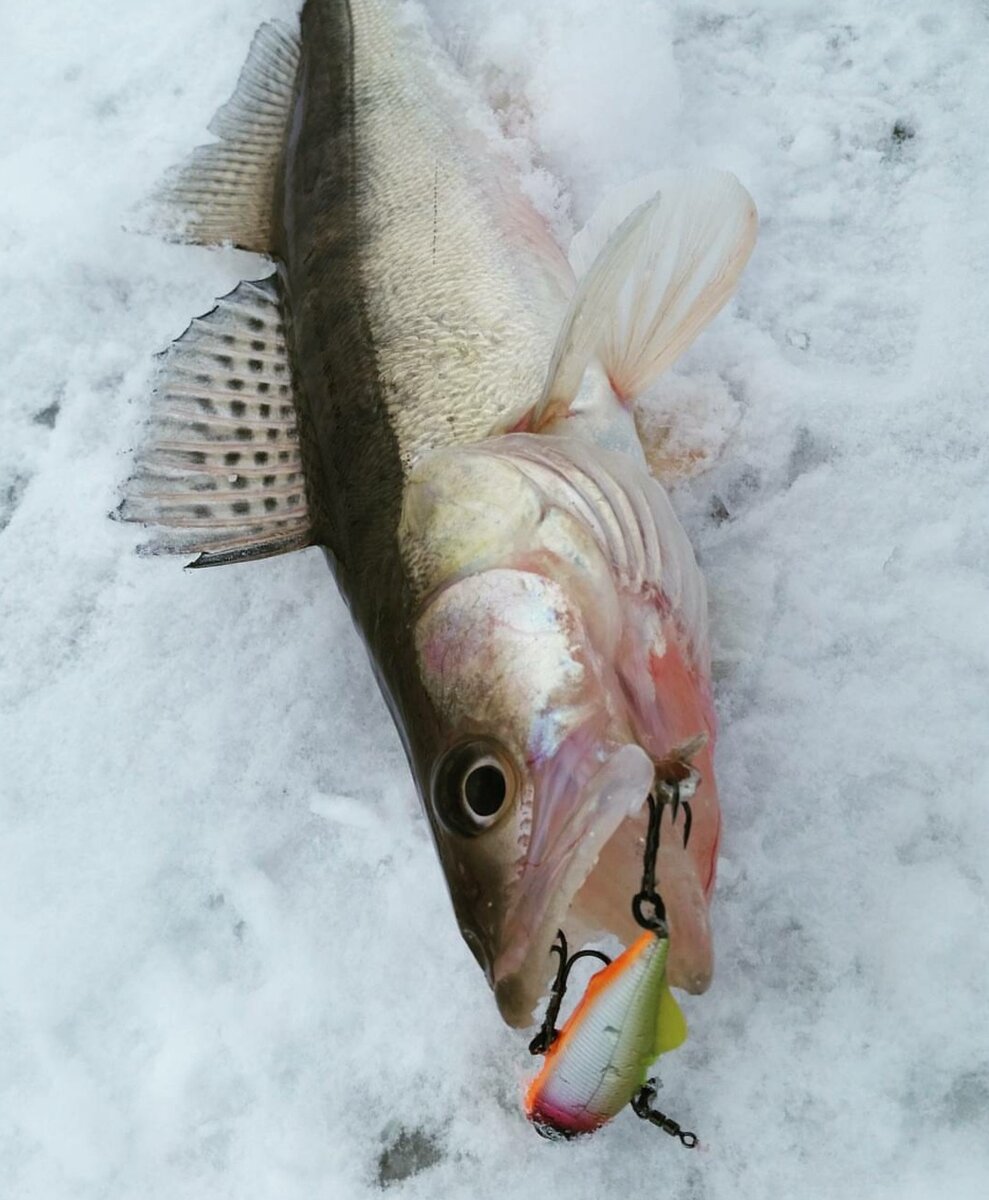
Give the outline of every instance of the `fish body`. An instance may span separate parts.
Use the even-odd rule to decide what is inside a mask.
[[[326,547],[339,585],[368,644],[377,673],[420,780],[429,777],[442,736],[418,672],[413,636],[417,594],[398,533],[410,471],[419,458],[441,447],[478,441],[497,425],[510,403],[538,392],[566,300],[561,286],[534,270],[526,242],[538,235],[560,274],[570,270],[535,213],[526,213],[529,228],[512,218],[523,202],[498,175],[505,165],[486,152],[485,139],[456,115],[462,90],[420,28],[398,24],[391,7],[372,0],[310,0],[303,9],[299,76],[283,170],[282,216],[276,248],[281,264],[314,541]]]
[[[645,1083],[650,1066],[661,1053],[677,1048],[686,1037],[686,1025],[665,980],[669,940],[646,931],[619,957],[592,977],[578,1006],[548,1051],[542,1069],[527,1088],[524,1105],[528,1118],[549,1136],[572,1137],[594,1132],[626,1106]]]
[[[123,506],[123,516],[158,526],[156,549],[199,553],[195,566],[242,562],[312,544],[322,545],[361,633],[407,751],[464,937],[487,974],[505,1021],[527,1025],[547,981],[550,945],[561,926],[575,942],[602,931],[635,938],[627,901],[635,886],[655,769],[678,747],[705,734],[690,847],[662,846],[658,866],[670,922],[669,979],[695,992],[707,986],[712,962],[707,914],[719,834],[705,591],[692,551],[661,486],[648,473],[634,418],[635,399],[729,298],[755,238],[755,207],[735,179],[718,171],[669,176],[607,202],[564,255],[523,192],[496,130],[409,9],[378,0],[306,0],[299,33],[272,22],[257,33],[237,91],[210,126],[221,140],[200,149],[163,189],[186,241],[233,243],[272,256],[276,273],[238,288],[192,325],[167,355],[148,440]]]

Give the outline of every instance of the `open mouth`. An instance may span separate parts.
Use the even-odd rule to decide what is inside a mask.
[[[654,781],[654,763],[638,745],[626,745],[612,753],[580,789],[571,776],[559,776],[548,785],[548,814],[535,823],[525,866],[515,888],[515,903],[506,915],[502,931],[501,948],[493,968],[494,993],[503,1019],[514,1027],[531,1025],[534,1008],[545,991],[552,967],[550,951],[558,930],[567,926],[572,906],[598,865],[603,850],[626,820],[642,810]],[[629,877],[628,901],[639,880]]]

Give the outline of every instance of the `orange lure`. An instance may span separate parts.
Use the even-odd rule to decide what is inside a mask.
[[[650,1066],[660,1054],[681,1046],[687,1035],[687,1025],[665,979],[669,940],[664,932],[646,931],[614,961],[593,976],[580,1003],[548,1049],[542,1069],[526,1090],[524,1105],[528,1118],[547,1136],[569,1138],[593,1132],[614,1117],[643,1088]]]

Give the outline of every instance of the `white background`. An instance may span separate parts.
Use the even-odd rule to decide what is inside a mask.
[[[18,1199],[307,1200],[378,1195],[381,1157],[405,1126],[435,1161],[390,1188],[395,1198],[816,1197],[965,1200],[989,1194],[989,835],[989,644],[987,483],[989,272],[989,13],[973,0],[868,5],[859,0],[540,0],[434,0],[428,7],[531,164],[527,185],[567,237],[612,185],[658,167],[712,165],[734,169],[758,201],[763,232],[737,299],[657,390],[654,400],[714,465],[673,494],[710,580],[725,833],[714,917],[719,967],[710,993],[684,1001],[693,1037],[665,1066],[662,1103],[705,1143],[693,1155],[627,1114],[591,1141],[560,1147],[539,1140],[519,1114],[526,1039],[502,1027],[484,981],[459,937],[396,736],[319,551],[208,573],[134,555],[140,531],[108,521],[147,407],[155,353],[241,278],[266,274],[266,264],[247,255],[162,244],[124,229],[162,171],[202,140],[213,109],[230,94],[256,23],[293,12],[289,0],[3,0],[0,60],[0,1195]]]

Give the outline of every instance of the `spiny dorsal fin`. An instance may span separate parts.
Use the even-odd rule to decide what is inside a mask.
[[[164,354],[160,380],[153,399],[150,432],[117,514],[123,519],[158,526],[155,537],[145,550],[154,553],[200,553],[194,567],[266,557],[306,546],[311,540],[296,416],[277,275],[253,282],[242,282],[209,313],[196,319]]]
[[[732,295],[756,240],[757,216],[751,197],[731,173],[706,170],[652,177],[612,195],[571,243],[570,260],[581,280],[559,336],[542,396],[527,426],[536,430],[569,410],[591,358],[598,356],[617,395],[628,404],[681,354]],[[634,208],[646,182],[654,194]]]
[[[168,231],[181,240],[201,244],[232,243],[244,249],[264,253],[273,250],[272,215],[275,184],[293,99],[299,60],[298,34],[282,22],[272,21],[260,26],[255,35],[233,96],[216,113],[208,128],[222,140],[195,149],[187,162],[166,178],[157,196],[169,209],[164,218]]]

